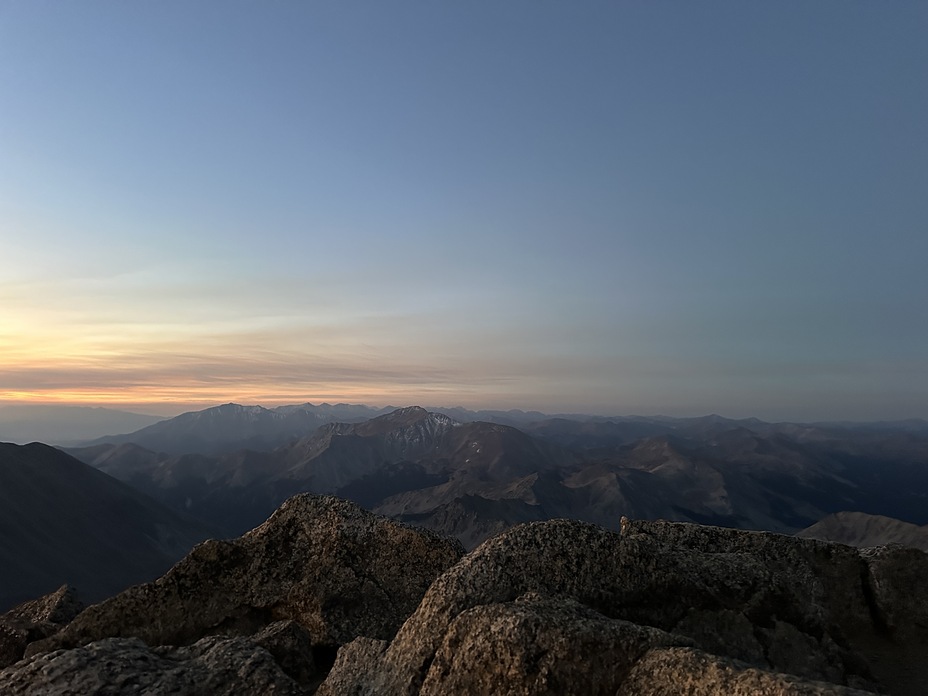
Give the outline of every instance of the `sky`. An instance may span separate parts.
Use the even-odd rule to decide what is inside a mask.
[[[919,1],[533,2],[180,1],[86,2],[0,0],[0,402],[110,405],[166,415],[230,401],[269,406],[310,401],[532,409],[606,414],[722,415],[787,420],[928,418],[928,5]]]

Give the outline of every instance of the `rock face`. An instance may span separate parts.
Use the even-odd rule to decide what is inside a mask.
[[[634,667],[617,692],[616,696],[679,696],[679,694],[739,696],[787,695],[792,696],[863,696],[872,692],[837,686],[828,683],[803,680],[790,675],[763,670],[694,649],[670,648],[649,651]]]
[[[138,637],[150,645],[186,645],[212,633],[250,634],[275,621],[290,619],[307,629],[313,646],[334,647],[361,635],[389,639],[415,607],[433,579],[464,554],[459,543],[368,513],[355,505],[337,498],[302,495],[289,499],[267,522],[237,540],[203,542],[159,580],[132,588],[87,610],[55,637],[29,646],[28,653],[74,647],[107,637]]]
[[[319,694],[607,693],[612,694],[855,694],[878,689],[881,681],[895,694],[920,693],[919,666],[927,661],[928,624],[921,624],[928,602],[912,591],[912,583],[928,581],[928,556],[900,558],[896,549],[884,550],[884,557],[864,559],[850,547],[765,533],[740,531],[678,523],[624,522],[618,533],[580,522],[560,520],[522,525],[488,541],[435,581],[416,610],[390,643],[360,638],[342,649]],[[886,671],[865,659],[876,655],[875,646],[897,661]]]
[[[287,501],[266,523],[237,540],[203,542],[158,581],[130,589],[77,615],[66,627],[21,634],[4,666],[26,654],[28,659],[0,672],[0,694],[123,693],[134,689],[149,694],[311,694],[331,664],[338,646],[360,635],[389,639],[416,607],[431,581],[460,558],[464,550],[457,542],[368,513],[353,504],[336,498],[301,495]],[[53,607],[48,599],[33,604]]]
[[[41,598],[21,604],[0,617],[0,669],[12,664],[23,657],[26,646],[30,643],[53,635],[80,613],[84,607],[74,588],[66,585],[54,592]]]
[[[861,550],[832,543],[683,523],[622,521],[619,532],[576,521],[558,520],[521,525],[493,538],[465,557],[458,543],[371,514],[336,498],[302,495],[290,500],[263,525],[238,540],[202,544],[158,581],[131,589],[83,611],[57,634],[29,643],[25,658],[0,672],[0,694],[126,693],[177,694],[463,695],[476,693],[541,694],[812,696],[887,693],[899,696],[922,694],[928,681],[928,555],[914,549],[887,547]],[[59,610],[62,622],[75,613],[61,595],[18,608],[20,620],[46,621]]]
[[[188,647],[176,648],[151,648],[138,638],[109,638],[75,649],[42,654],[21,663],[15,671],[0,672],[1,691],[9,696],[70,696],[74,694],[96,694],[102,696],[116,696],[133,693],[149,696],[196,696],[200,694],[235,696],[242,694],[265,694],[279,696],[296,696],[308,693],[307,689],[285,674],[269,652],[248,638],[211,636],[203,639]]]
[[[477,606],[461,613],[450,623],[420,690],[421,694],[475,693],[565,694],[574,693],[612,695],[623,682],[633,664],[650,649],[659,646],[689,644],[685,639],[656,629],[606,617],[573,600],[559,600],[528,592],[513,602]]]

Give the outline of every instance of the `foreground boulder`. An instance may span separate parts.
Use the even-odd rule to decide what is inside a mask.
[[[285,674],[269,652],[247,638],[210,636],[187,647],[151,648],[138,638],[109,638],[77,648],[38,655],[18,665],[16,670],[1,673],[2,693],[8,696],[71,696],[75,694],[95,694],[99,696],[116,696],[141,693],[147,696],[198,696],[203,693],[218,696],[236,696],[243,694],[286,696],[301,696],[310,692]]]
[[[25,659],[0,672],[0,693],[15,695],[89,693],[216,694],[430,695],[486,693],[529,694],[600,694],[612,696],[815,696],[878,693],[923,695],[928,679],[928,554],[896,546],[860,550],[832,543],[682,523],[623,521],[619,533],[577,521],[559,520],[522,525],[493,538],[463,558],[460,544],[378,517],[335,498],[300,496],[289,501],[262,526],[238,540],[202,544],[159,581],[134,588],[80,613],[57,634],[28,644]]]
[[[873,692],[839,686],[826,682],[805,680],[792,675],[772,672],[691,648],[669,648],[649,651],[634,667],[616,692],[616,696],[679,696],[684,693],[699,696],[865,696]]]
[[[317,670],[324,675],[338,646],[360,636],[389,639],[415,609],[430,583],[463,555],[463,547],[456,541],[371,514],[349,502],[330,497],[299,495],[287,501],[267,522],[237,540],[204,542],[157,581],[133,587],[110,599],[86,609],[60,632],[26,646],[26,657],[63,649],[71,649],[95,643],[96,654],[125,647],[123,643],[106,643],[109,638],[137,638],[149,646],[187,646],[209,636],[252,636],[253,643],[271,654],[285,671],[304,686],[318,680]],[[9,670],[0,673],[0,692],[17,679]],[[111,659],[118,662],[124,658],[114,654]]]
[[[853,548],[777,535],[674,523],[624,522],[619,533],[576,521],[557,520],[520,526],[484,543],[434,582],[416,611],[390,642],[360,638],[342,649],[319,694],[460,694],[482,692],[525,694],[589,693],[618,694],[854,694],[890,687],[891,693],[919,693],[918,665],[928,663],[925,640],[927,627],[909,618],[924,616],[925,599],[910,595],[912,581],[928,582],[928,555],[903,561],[908,573],[893,573],[889,559],[866,560]],[[897,660],[893,669],[880,671],[866,660],[876,646]]]
[[[82,611],[84,606],[73,587],[65,585],[56,591],[38,599],[26,602],[12,609],[0,617],[0,669],[21,660],[28,644],[55,634]]]

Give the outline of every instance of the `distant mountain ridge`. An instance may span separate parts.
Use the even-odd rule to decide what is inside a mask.
[[[86,445],[110,443],[115,444],[133,443],[150,450],[172,454],[218,454],[234,449],[270,450],[294,439],[308,435],[324,424],[340,420],[351,422],[367,420],[383,413],[383,409],[344,404],[307,404],[277,407],[272,409],[228,403],[220,406],[182,414],[130,433],[100,438]]]
[[[315,430],[312,435],[294,440],[270,452],[239,450],[212,457],[198,454],[169,455],[156,453],[134,444],[103,444],[67,450],[89,464],[98,467],[176,509],[185,510],[222,527],[229,534],[239,534],[260,522],[289,496],[304,491],[343,495],[373,508],[390,495],[404,495],[423,488],[442,501],[486,487],[505,487],[512,475],[525,476],[539,467],[567,462],[571,456],[510,426],[477,422],[462,424],[447,416],[411,406],[358,423],[329,423]],[[429,503],[397,500],[391,504],[396,511],[419,513]],[[440,492],[433,488],[448,483]]]
[[[401,409],[390,406],[380,408],[354,404],[307,403],[266,408],[261,406],[229,403],[223,405],[186,413],[128,432],[114,433],[80,442],[60,442],[71,446],[133,443],[154,451],[175,455],[186,454],[218,455],[237,449],[268,451],[313,434],[320,427],[329,423],[360,423]],[[756,418],[730,419],[714,414],[692,418],[657,416],[603,416],[584,414],[545,414],[537,411],[509,410],[471,410],[460,407],[425,407],[425,411],[443,414],[461,423],[478,421],[511,426],[569,445],[571,436],[566,432],[558,434],[558,427],[576,428],[575,435],[583,435],[584,447],[589,447],[591,433],[595,431],[614,444],[618,433],[625,442],[647,435],[727,429],[735,426],[749,428],[764,434],[789,429],[815,431],[823,429],[851,432],[883,432],[888,430],[914,434],[928,434],[928,423],[917,419],[882,423],[823,423],[813,424],[767,423]]]
[[[839,512],[828,516],[811,526],[796,533],[796,537],[836,542],[857,547],[872,547],[890,544],[900,544],[928,552],[928,525],[917,525],[881,515],[870,515],[858,512]]]
[[[55,445],[73,445],[108,435],[137,430],[163,420],[161,417],[107,408],[93,407],[22,404],[0,406],[0,442],[23,444],[38,442]]]
[[[355,423],[329,423],[269,451],[237,450],[216,455],[157,453],[138,446],[106,444],[69,450],[81,459],[133,485],[171,507],[202,517],[234,536],[257,524],[288,496],[301,492],[335,494],[384,514],[454,535],[470,547],[518,522],[564,517],[579,519],[614,528],[622,516],[683,521],[793,533],[851,505],[868,513],[888,515],[920,524],[928,523],[928,509],[920,491],[928,489],[928,436],[907,428],[856,428],[766,423],[756,419],[729,420],[716,415],[691,419],[654,418],[585,419],[550,418],[518,427],[480,421],[463,422],[445,414],[410,406]],[[228,406],[203,412],[197,423],[231,415],[257,420],[266,417],[266,410]]]

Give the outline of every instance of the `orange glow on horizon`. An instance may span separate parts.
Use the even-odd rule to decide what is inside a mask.
[[[149,408],[165,411],[196,410],[230,402],[246,405],[261,405],[267,407],[305,403],[361,403],[372,406],[425,404],[432,405],[484,405],[462,397],[471,396],[453,388],[425,388],[421,385],[387,388],[374,385],[317,385],[312,391],[295,384],[291,389],[279,384],[236,385],[232,390],[226,386],[210,387],[138,387],[116,391],[103,389],[29,390],[14,390],[0,391],[0,404],[61,405],[118,408]]]

